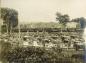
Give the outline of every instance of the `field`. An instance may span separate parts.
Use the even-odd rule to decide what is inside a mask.
[[[11,33],[9,37],[7,34],[2,34],[0,38],[1,42],[0,40],[1,44],[1,57],[0,57],[2,62],[7,63],[5,62],[14,63],[84,63],[84,40],[81,35],[82,35],[81,33],[77,32],[46,32],[42,31],[44,32],[21,32],[20,34],[18,33]]]

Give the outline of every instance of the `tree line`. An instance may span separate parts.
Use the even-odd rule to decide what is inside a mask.
[[[76,18],[70,20],[70,18],[68,14],[62,14],[58,12],[56,14],[56,21],[59,21],[59,23],[64,25],[64,28],[68,22],[75,22],[79,23],[80,27],[81,28],[85,28],[86,24],[86,19],[84,17]]]
[[[2,27],[2,33],[3,31],[3,30],[9,32],[7,33],[11,32],[14,27],[18,26],[18,11],[14,10],[16,9],[5,8],[1,8],[1,18],[3,19],[3,23],[4,25]],[[80,28],[85,28],[86,24],[86,19],[84,17],[76,18],[70,20],[70,16],[67,14],[62,14],[59,12],[57,12],[56,15],[56,21],[60,21],[58,22],[63,25],[65,27],[67,26],[65,25],[69,22],[78,22],[80,26]]]

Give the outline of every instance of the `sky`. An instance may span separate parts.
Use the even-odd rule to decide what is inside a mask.
[[[59,12],[63,14],[68,14],[70,17],[70,19],[81,17],[85,17],[86,19],[86,0],[1,0],[1,7],[5,7],[12,8],[18,11],[19,15],[19,22],[27,22],[25,23],[30,22],[56,22],[56,12]]]

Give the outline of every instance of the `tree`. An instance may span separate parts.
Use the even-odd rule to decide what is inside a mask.
[[[86,19],[84,17],[80,17],[82,18],[79,18],[80,26],[80,28],[85,28],[86,26]]]
[[[70,20],[76,22],[78,23],[78,28],[85,28],[86,26],[86,19],[83,17],[79,17],[81,18],[77,18]]]
[[[18,24],[18,12],[16,10],[8,8],[1,8],[1,17],[4,21],[3,24],[5,24],[8,32],[10,32],[12,29],[13,28],[17,26]]]
[[[58,23],[64,24],[62,25],[66,26],[66,24],[70,19],[68,15],[66,14],[62,15],[62,14],[57,12],[56,17],[57,15],[56,20],[60,22]]]

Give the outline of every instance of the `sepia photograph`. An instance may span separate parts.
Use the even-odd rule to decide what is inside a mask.
[[[0,0],[0,63],[86,63],[86,0]]]

